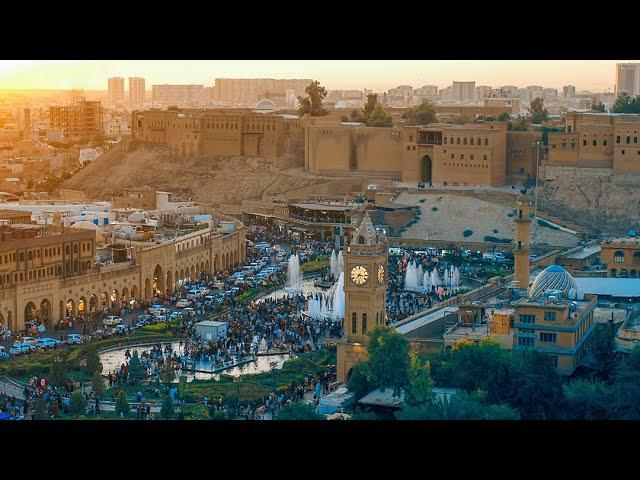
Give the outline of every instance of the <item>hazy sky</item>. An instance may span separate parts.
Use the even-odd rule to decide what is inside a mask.
[[[83,88],[89,90],[106,90],[108,76],[143,76],[146,80],[147,88],[160,83],[213,85],[215,77],[246,78],[305,78],[318,79],[327,89],[370,89],[381,91],[404,83],[416,87],[429,84],[446,87],[454,80],[465,81],[476,80],[476,85],[505,86],[541,85],[545,87],[559,88],[572,83],[579,90],[612,90],[615,79],[615,63],[625,61],[558,61],[501,61],[488,60],[458,61],[356,60],[256,60],[222,60],[208,61],[178,60],[61,60],[24,61],[14,60],[0,60],[0,89],[60,89]]]

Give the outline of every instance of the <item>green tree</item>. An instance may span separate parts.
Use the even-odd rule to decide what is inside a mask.
[[[71,394],[69,408],[71,413],[78,415],[83,415],[86,411],[87,403],[83,393],[77,390]]]
[[[502,112],[498,117],[498,121],[509,121],[511,117],[509,113],[505,112]]]
[[[528,109],[531,115],[531,122],[534,124],[540,124],[548,118],[548,111],[544,107],[544,102],[542,98],[536,98],[532,100]]]
[[[615,371],[617,364],[617,358],[615,352],[615,335],[614,326],[612,323],[608,325],[599,325],[594,333],[591,348],[591,352],[594,357],[594,370],[596,377],[602,380],[608,381],[610,377]]]
[[[316,412],[314,404],[308,404],[301,402],[296,402],[283,406],[276,416],[276,420],[322,420],[325,418]]]
[[[347,388],[354,393],[358,399],[364,396],[368,393],[376,388],[371,379],[371,375],[370,365],[368,361],[356,363],[352,369],[348,380],[347,381]]]
[[[403,119],[405,119],[407,124],[418,125],[426,125],[436,121],[436,110],[434,105],[425,99],[420,105],[408,109],[403,115]]]
[[[212,407],[209,408],[209,415],[212,420],[229,420],[229,414],[224,410],[217,409],[212,406]]]
[[[378,103],[375,107],[373,111],[367,120],[367,126],[372,127],[389,127],[393,126],[393,119],[391,115]]]
[[[55,361],[51,364],[49,376],[49,380],[53,385],[60,386],[67,382],[69,370],[66,362],[62,361]]]
[[[603,420],[609,418],[609,406],[611,402],[609,387],[604,382],[598,381],[593,381],[577,380],[572,382],[566,389],[564,411],[563,417],[567,419],[580,420]]]
[[[115,413],[119,416],[123,415],[127,417],[130,411],[130,406],[126,396],[123,392],[118,395],[116,400]]]
[[[322,116],[327,115],[327,110],[322,107],[322,102],[327,95],[326,89],[320,85],[319,81],[314,81],[306,87],[305,92],[308,97],[298,97],[300,105],[299,112],[300,116],[307,114],[311,116]]]
[[[631,98],[628,94],[623,92],[616,99],[611,109],[611,112],[616,113],[624,113],[631,114],[640,113],[640,96],[634,97],[636,98]]]
[[[434,383],[430,376],[430,367],[428,362],[422,361],[416,353],[412,352],[409,355],[409,384],[405,391],[405,395],[404,402],[408,405],[414,406],[429,403],[431,403],[434,399],[433,387]]]
[[[175,414],[175,407],[172,400],[170,399],[168,395],[165,395],[161,406],[160,417],[167,420],[173,418]]]
[[[605,105],[601,102],[597,102],[594,98],[591,108],[592,111],[597,112],[604,113],[606,110]]]
[[[409,341],[394,329],[387,327],[375,329],[371,334],[368,346],[369,359],[372,383],[379,388],[393,388],[394,392],[394,396],[399,396],[401,391],[407,387],[410,381],[409,374]]]
[[[129,362],[128,370],[130,378],[135,382],[143,381],[146,377],[146,369],[140,360],[136,351],[134,353]]]
[[[174,366],[172,361],[168,360],[165,363],[163,368],[159,376],[161,382],[166,386],[170,386],[175,379],[176,375],[176,370]]]
[[[92,377],[92,390],[96,396],[100,397],[104,396],[105,389],[104,380],[99,371],[95,371]]]
[[[91,376],[96,372],[101,373],[103,369],[103,365],[101,364],[99,355],[95,349],[91,348],[87,352],[85,360],[86,362],[85,372],[86,370]]]

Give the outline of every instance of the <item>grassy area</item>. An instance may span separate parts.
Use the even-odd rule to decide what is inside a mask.
[[[153,333],[138,331],[127,337],[122,337],[104,340],[99,340],[79,345],[73,345],[68,348],[62,348],[37,352],[15,357],[8,361],[0,362],[0,374],[19,379],[23,379],[33,376],[48,378],[51,366],[56,358],[59,357],[76,380],[89,380],[90,376],[83,364],[88,355],[95,353],[105,348],[145,341],[165,341],[175,338],[174,334],[162,333]]]
[[[318,351],[306,353],[294,359],[286,361],[281,369],[253,375],[244,376],[239,384],[230,376],[222,375],[220,381],[210,380],[195,380],[184,385],[181,393],[187,402],[192,401],[199,402],[204,395],[214,398],[221,397],[225,400],[229,395],[236,396],[239,387],[240,401],[259,403],[272,392],[284,391],[291,383],[301,381],[305,376],[320,372],[325,365],[336,363],[336,348],[324,348]]]
[[[326,256],[319,256],[315,259],[302,264],[301,269],[304,273],[313,272],[329,268],[330,264],[330,257]]]
[[[484,239],[485,242],[496,243],[500,243],[507,244],[512,242],[512,240],[507,238],[501,238],[490,236],[485,236]]]

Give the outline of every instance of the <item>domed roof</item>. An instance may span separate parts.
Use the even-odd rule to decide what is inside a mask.
[[[535,278],[529,290],[529,296],[532,298],[536,298],[548,290],[559,290],[566,294],[568,294],[571,289],[577,290],[578,286],[574,278],[562,267],[558,265],[551,265],[539,273]]]
[[[258,110],[276,110],[276,103],[269,99],[262,99],[256,103],[255,109]]]
[[[71,228],[81,229],[100,230],[99,226],[98,226],[91,222],[87,220],[82,220],[77,222],[75,222],[72,226],[71,224]]]

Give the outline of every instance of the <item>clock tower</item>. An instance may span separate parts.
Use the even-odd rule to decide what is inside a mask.
[[[386,311],[387,263],[388,254],[386,241],[377,234],[368,213],[367,211],[344,255],[344,278],[345,304],[344,335],[337,345],[337,381],[345,382],[353,365],[366,358],[368,336],[374,329],[385,325]]]

